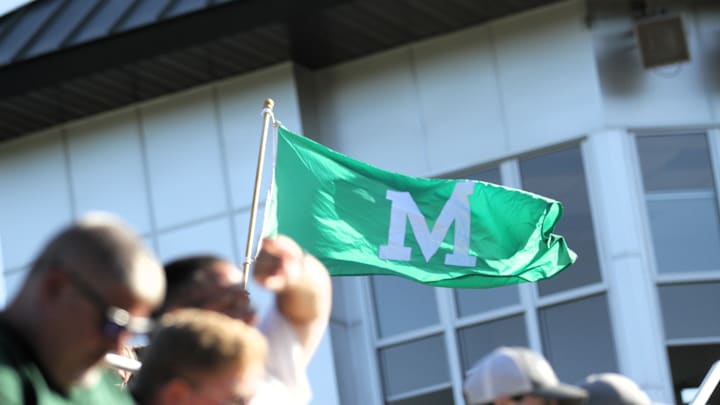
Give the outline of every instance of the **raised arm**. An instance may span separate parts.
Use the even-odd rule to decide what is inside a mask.
[[[276,294],[277,311],[288,320],[296,332],[304,349],[307,362],[316,349],[328,324],[330,314],[332,297],[330,277],[324,265],[311,255],[305,254],[298,244],[288,237],[281,235],[274,239],[265,239],[256,260],[253,275],[256,282]]]

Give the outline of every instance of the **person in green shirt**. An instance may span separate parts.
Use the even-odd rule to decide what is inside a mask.
[[[165,280],[163,270],[150,251],[144,247],[140,237],[119,220],[106,214],[91,214],[70,225],[50,240],[35,260],[24,283],[16,297],[0,315],[0,405],[56,405],[73,404],[94,405],[133,404],[128,393],[120,389],[117,375],[101,364],[105,354],[119,349],[132,334],[149,331],[151,323],[147,317],[164,298]]]

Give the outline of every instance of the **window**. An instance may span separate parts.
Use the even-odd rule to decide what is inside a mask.
[[[707,338],[720,337],[720,318],[717,314],[720,304],[720,282],[708,282],[704,283],[677,284],[663,285],[658,287],[666,338],[671,339],[676,339],[706,337]]]
[[[686,402],[700,384],[712,363],[720,357],[720,319],[717,315],[717,309],[720,305],[720,226],[716,188],[717,164],[711,151],[718,148],[718,140],[701,131],[671,134],[644,135],[635,137],[643,184],[649,230],[655,261],[659,297],[676,402],[681,404]],[[716,403],[720,394],[715,392],[709,403]]]
[[[579,381],[592,372],[618,370],[606,297],[602,284],[591,211],[580,147],[574,146],[565,149],[520,160],[519,166],[523,189],[556,199],[563,204],[564,212],[554,231],[565,237],[569,247],[578,254],[578,260],[573,265],[555,277],[537,283],[538,326],[540,330],[542,350],[561,379],[565,381]],[[595,285],[599,294],[590,296],[571,290]],[[564,291],[567,298],[559,303],[547,300],[553,295]],[[578,363],[577,358],[584,358]]]
[[[438,323],[439,319],[435,294],[432,288],[400,277],[388,276],[371,276],[373,298],[375,303],[377,324],[379,337],[387,337]]]
[[[678,404],[688,404],[693,395],[702,382],[714,362],[720,359],[720,344],[701,344],[697,345],[686,345],[672,346],[668,347],[668,353],[675,391],[675,402]],[[709,399],[708,404],[713,405],[720,404],[720,385],[718,385]]]
[[[561,381],[582,381],[588,374],[600,372],[617,372],[616,352],[612,337],[610,323],[605,295],[603,294],[542,308],[539,312],[539,319],[541,330],[544,354],[555,369]]]
[[[496,348],[500,346],[529,346],[526,331],[524,317],[521,315],[511,317],[487,322],[460,329],[458,333],[459,348],[462,356],[462,365],[463,375],[483,356]]]
[[[580,150],[578,146],[519,161],[523,189],[552,198],[562,202],[564,210],[563,216],[556,227],[555,232],[565,237],[569,247],[577,253],[579,258],[569,269],[550,279],[538,283],[539,294],[543,296],[594,283],[601,282],[598,259],[585,177]]]
[[[575,146],[529,158],[507,160],[497,167],[471,173],[462,177],[518,187],[559,200],[564,204],[564,214],[555,231],[566,237],[569,246],[581,257],[575,264],[552,279],[532,284],[513,285],[489,289],[451,289],[433,288],[400,278],[379,276],[369,278],[376,325],[375,348],[385,404],[450,404],[459,399],[463,376],[481,357],[499,346],[526,346],[544,352],[560,376],[568,381],[578,381],[594,371],[618,371],[614,341],[607,307],[606,288],[602,281],[580,147]]]
[[[658,273],[681,273],[716,270],[720,269],[720,228],[718,218],[717,202],[707,136],[703,134],[692,134],[645,136],[637,137],[637,142],[648,214]]]
[[[432,402],[452,395],[447,351],[440,323],[435,288],[399,277],[389,276],[373,276],[369,278],[375,310],[378,362],[382,378],[383,392],[387,404],[418,403],[422,404],[449,403],[453,402]]]
[[[380,354],[385,392],[388,399],[417,391],[423,391],[429,387],[444,386],[450,386],[449,370],[445,346],[441,335],[433,336],[381,349]]]
[[[455,290],[456,300],[456,309],[458,316],[463,317],[488,311],[494,309],[519,304],[520,302],[518,287],[515,285],[506,286],[489,289],[459,289]]]
[[[454,291],[457,312],[460,317],[481,313],[490,310],[520,303],[517,285],[507,286],[484,290],[480,289],[458,289]],[[502,184],[500,172],[499,168],[492,168],[477,172],[463,177],[497,184]]]

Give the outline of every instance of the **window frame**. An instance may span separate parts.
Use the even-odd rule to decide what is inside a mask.
[[[437,324],[386,337],[380,337],[376,310],[373,298],[372,283],[369,277],[364,277],[361,282],[364,300],[363,306],[369,326],[367,329],[373,355],[371,360],[373,374],[372,378],[374,395],[380,403],[402,400],[451,387],[456,404],[464,404],[462,385],[465,377],[462,371],[462,360],[459,350],[458,333],[461,329],[512,316],[522,315],[524,319],[529,348],[542,353],[543,349],[541,337],[539,313],[545,308],[600,295],[605,297],[610,324],[612,329],[610,336],[614,342],[616,361],[619,367],[621,359],[617,355],[617,332],[613,326],[613,320],[610,309],[611,297],[608,290],[604,249],[601,238],[598,233],[598,217],[597,196],[593,194],[592,181],[588,165],[585,137],[569,142],[565,142],[527,154],[519,155],[492,162],[500,171],[501,185],[522,189],[519,161],[524,158],[541,156],[553,152],[576,147],[581,157],[583,173],[585,177],[587,197],[593,226],[592,232],[597,254],[600,278],[597,282],[563,291],[540,296],[537,285],[532,283],[517,284],[520,303],[462,317],[458,314],[456,298],[453,290],[433,287],[438,308],[439,320]],[[379,356],[380,350],[387,347],[410,342],[435,335],[443,333],[449,369],[449,382],[386,397],[383,385],[383,371]],[[461,178],[495,166],[484,165],[456,172],[452,177]]]

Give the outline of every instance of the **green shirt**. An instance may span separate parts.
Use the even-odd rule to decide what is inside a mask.
[[[131,397],[118,386],[119,380],[110,370],[104,370],[99,380],[92,387],[76,387],[65,393],[58,390],[49,384],[30,349],[20,336],[4,321],[0,320],[0,404],[5,405],[127,405],[133,404]]]

